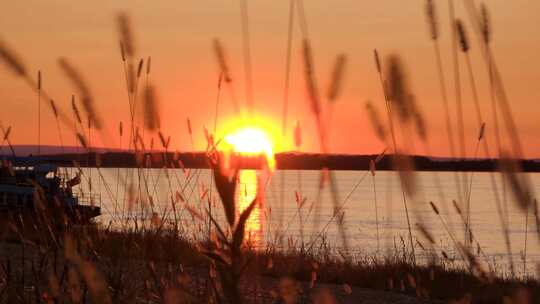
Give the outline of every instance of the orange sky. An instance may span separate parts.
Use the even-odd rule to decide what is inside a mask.
[[[134,28],[138,56],[152,56],[151,81],[156,84],[161,105],[162,131],[171,135],[173,148],[191,150],[186,125],[186,117],[191,119],[195,134],[195,149],[205,148],[203,126],[212,127],[218,70],[212,50],[212,38],[219,38],[226,49],[236,90],[240,100],[244,100],[241,29],[238,1],[199,0],[195,1],[138,0],[108,1],[27,0],[4,2],[0,16],[0,38],[17,51],[32,71],[42,70],[44,87],[66,111],[70,110],[69,101],[72,88],[56,64],[57,57],[65,56],[82,71],[94,94],[100,113],[114,135],[120,120],[128,122],[128,104],[115,24],[115,14],[123,10],[130,14]],[[364,109],[364,102],[370,99],[382,110],[382,95],[373,62],[372,50],[377,47],[382,54],[398,53],[405,61],[413,90],[428,122],[431,146],[435,155],[449,155],[433,51],[424,16],[424,1],[409,1],[307,0],[305,5],[315,57],[316,74],[321,90],[326,91],[333,62],[337,54],[345,53],[348,57],[343,93],[334,110],[330,136],[332,152],[349,153],[376,153],[384,147],[375,137]],[[488,0],[494,29],[494,52],[511,100],[527,157],[540,157],[540,105],[540,91],[536,87],[540,74],[540,17],[540,2],[527,0]],[[283,92],[288,1],[282,0],[249,0],[254,94],[257,112],[280,128]],[[4,125],[13,126],[12,139],[15,144],[36,143],[37,100],[34,93],[0,64],[0,97],[3,105],[0,118]],[[290,111],[288,137],[292,136],[293,121],[299,120],[302,125],[305,151],[319,151],[314,126],[306,98],[298,26],[296,26],[293,48]],[[474,37],[471,31],[472,56],[490,141],[494,143],[490,115],[487,75]],[[442,47],[453,117],[454,111],[453,82],[446,1],[436,1],[442,29]],[[468,151],[472,150],[478,132],[467,75],[461,60],[463,95],[465,107]],[[42,143],[59,144],[54,119],[44,104]],[[221,101],[220,121],[235,119],[226,90]],[[457,14],[468,22],[461,1],[457,1]],[[75,144],[74,135],[63,134],[68,144]],[[291,147],[292,139],[288,138],[285,150]],[[418,143],[416,152],[425,153]]]

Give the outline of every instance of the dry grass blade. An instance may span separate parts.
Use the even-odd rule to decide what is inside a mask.
[[[133,57],[135,53],[133,37],[131,28],[129,18],[125,13],[120,13],[117,17],[117,24],[119,33],[125,54],[129,58]],[[125,56],[122,57],[125,58]]]
[[[393,158],[394,164],[394,168],[398,169],[400,179],[403,185],[405,191],[409,197],[414,197],[416,190],[416,176],[414,170],[414,164],[412,159],[409,155],[396,154]]]
[[[311,47],[308,40],[303,40],[303,50],[304,70],[306,83],[309,96],[311,104],[311,109],[314,114],[319,118],[320,114],[320,106],[319,97],[317,92],[317,88],[314,76],[314,69],[312,53]]]
[[[83,134],[79,133],[77,133],[77,138],[82,147],[86,148],[86,149],[88,148],[86,140]]]
[[[132,94],[135,92],[136,80],[136,73],[134,65],[131,60],[127,66],[127,79],[128,89],[131,94]]]
[[[192,130],[191,122],[188,116],[187,120],[187,124],[188,134],[190,135],[194,134],[192,132]]]
[[[155,95],[155,91],[154,86],[148,85],[145,90],[144,99],[144,103],[145,127],[150,131],[154,131],[160,128],[160,120],[159,116],[158,103]]]
[[[460,216],[462,213],[461,208],[459,206],[456,200],[452,200],[453,205],[456,211],[456,214],[457,212]]]
[[[226,59],[225,53],[221,44],[219,40],[215,39],[213,43],[214,47],[214,49],[217,61],[220,69],[221,75],[223,75],[225,82],[229,83],[232,81]]]
[[[370,159],[369,166],[370,171],[372,176],[375,176],[376,174],[376,165],[374,160]]]
[[[168,149],[168,145],[170,140],[170,137],[166,139],[164,135],[160,130],[158,133],[158,135],[163,148],[166,149]]]
[[[379,74],[382,73],[381,62],[380,64],[380,59],[377,49],[374,49],[374,58],[376,67]]]
[[[366,104],[366,108],[372,126],[378,139],[384,142],[386,141],[386,131],[381,119],[376,109],[373,104],[369,101],[367,101]]]
[[[71,103],[72,109],[78,123],[81,124],[82,124],[82,119],[79,111],[75,101],[75,97],[76,96],[72,95]]]
[[[426,4],[426,12],[429,26],[430,30],[430,34],[432,39],[435,40],[438,38],[439,32],[436,12],[435,5],[433,0],[428,0]]]
[[[51,109],[52,110],[55,117],[58,118],[58,111],[54,100],[53,99],[49,99],[49,101]]]
[[[141,58],[139,61],[137,72],[137,78],[141,78],[139,77],[141,76],[144,64],[144,60]]]
[[[9,136],[11,132],[12,128],[13,127],[9,126],[8,127],[4,132],[4,136],[3,140],[6,141],[9,139]]]
[[[423,223],[417,223],[417,227],[418,229],[421,233],[431,244],[435,244],[435,240],[433,236],[425,226]]]
[[[38,70],[37,79],[37,90],[40,91],[41,91],[42,85],[42,75],[40,70]]]
[[[149,56],[147,60],[146,69],[146,74],[149,75],[151,70],[151,57]]]
[[[489,44],[491,40],[491,28],[489,14],[487,8],[483,2],[480,9],[481,11],[481,29],[483,38],[485,43]]]
[[[481,279],[486,281],[490,281],[492,279],[492,275],[484,269],[484,267],[480,263],[476,257],[471,251],[470,249],[465,246],[461,244],[459,244],[458,249],[462,252],[464,256],[467,260],[471,269],[471,271]]]
[[[379,163],[382,160],[386,154],[387,148],[386,148],[378,155],[377,156],[375,160],[375,163]]]
[[[485,132],[485,126],[486,126],[485,122],[483,122],[480,129],[478,139],[478,141],[481,141],[484,136]]]
[[[463,24],[461,20],[457,19],[459,20],[456,20],[456,29],[459,40],[460,45],[463,52],[468,52],[470,48],[469,43],[468,37]]]
[[[239,250],[241,246],[244,239],[246,223],[257,204],[257,198],[255,198],[250,204],[241,214],[238,220],[233,237],[232,248]]]
[[[438,215],[440,215],[439,211],[435,204],[431,201],[430,200],[430,205],[432,209],[434,212],[435,213]]]
[[[6,45],[1,41],[0,42],[0,57],[13,72],[19,76],[26,76],[27,74],[27,70],[23,63],[22,62],[15,53],[8,49]]]
[[[335,101],[338,97],[340,93],[342,85],[346,61],[346,57],[344,54],[340,54],[337,58],[332,72],[332,76],[329,88],[327,97],[329,101]]]
[[[403,121],[409,120],[411,116],[410,97],[407,86],[407,78],[401,59],[396,55],[392,55],[388,57],[387,64],[388,97],[391,102],[392,101],[397,109],[399,118]]]
[[[528,181],[523,174],[521,167],[518,160],[507,157],[504,152],[499,160],[499,167],[502,173],[510,186],[515,199],[518,205],[523,212],[527,212],[533,202],[532,188]]]
[[[102,124],[100,119],[95,108],[94,102],[89,88],[79,72],[64,58],[60,58],[57,62],[66,75],[72,82],[77,89],[81,97],[82,104],[85,111],[87,115],[93,126],[97,129],[101,129]]]
[[[206,221],[205,220],[204,218],[196,208],[187,203],[184,205],[186,209],[194,219],[196,219],[202,222]]]
[[[216,156],[218,160],[213,162],[214,168],[213,172],[215,184],[221,199],[227,220],[230,226],[233,227],[235,222],[235,194],[237,183],[238,171],[235,167],[230,170],[225,170],[220,156]]]
[[[122,61],[124,62],[126,61],[126,57],[124,45],[121,40],[119,44],[120,45],[120,49]]]

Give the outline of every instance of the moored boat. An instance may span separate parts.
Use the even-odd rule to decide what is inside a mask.
[[[58,164],[41,159],[28,157],[30,158],[18,158],[4,159],[0,167],[0,217],[4,223],[18,224],[23,226],[28,225],[38,228],[40,223],[47,223],[49,227],[58,227],[73,224],[87,224],[94,218],[101,215],[100,199],[98,195],[85,194],[81,191],[74,195],[74,190],[81,182],[80,173],[70,178],[65,172],[61,173]]]

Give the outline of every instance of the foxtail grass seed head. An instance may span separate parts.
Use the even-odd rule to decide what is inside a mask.
[[[135,93],[136,75],[135,68],[132,62],[130,61],[128,64],[128,70],[127,68],[128,78],[128,89],[131,94]]]
[[[485,132],[485,126],[486,126],[485,122],[483,122],[480,128],[478,137],[478,141],[481,141],[483,139]]]
[[[142,71],[144,63],[144,60],[141,58],[138,65],[137,74],[137,78],[140,78]]]
[[[346,57],[344,54],[340,54],[337,58],[333,69],[332,76],[328,93],[327,99],[332,102],[338,98],[341,91],[346,61]]]
[[[481,12],[481,25],[482,35],[485,43],[488,44],[491,42],[491,29],[490,18],[488,10],[485,4],[483,3],[482,3],[480,8]]]
[[[119,123],[119,134],[121,138],[123,135],[123,124],[121,120]]]
[[[147,60],[146,67],[146,74],[149,75],[151,70],[151,57],[149,56]]]
[[[55,117],[56,118],[58,118],[58,111],[54,100],[53,99],[49,99],[51,110],[52,110]]]
[[[398,170],[399,177],[403,185],[405,191],[409,197],[414,197],[416,193],[417,189],[417,185],[416,176],[414,170],[414,164],[412,159],[410,156],[397,153],[393,158],[394,165],[393,163],[394,168]]]
[[[119,43],[120,47],[120,51],[122,60],[124,62],[126,61],[126,57],[124,45],[121,40]]]
[[[386,132],[384,126],[376,109],[370,101],[366,101],[366,110],[368,113],[369,118],[372,126],[378,139],[384,142],[386,141]]]
[[[407,78],[401,59],[396,55],[392,55],[388,57],[387,63],[388,97],[394,104],[397,110],[399,118],[404,122],[409,120],[411,116],[410,97],[407,86]]]
[[[7,47],[1,40],[0,43],[0,60],[3,60],[8,67],[9,68],[16,74],[19,76],[24,76],[28,73],[27,72],[26,68],[22,62],[16,54],[7,48]]]
[[[438,38],[439,31],[438,27],[436,11],[435,5],[433,0],[427,0],[426,7],[426,11],[428,23],[430,30],[431,39],[433,40],[437,40]]]
[[[38,91],[41,91],[42,85],[42,80],[41,71],[38,71],[37,78],[37,87]]]
[[[95,108],[94,101],[91,95],[91,92],[86,83],[83,79],[80,73],[64,58],[59,58],[58,63],[61,68],[72,83],[77,89],[81,97],[83,108],[85,110],[88,117],[91,121],[93,126],[97,129],[101,129],[101,121],[99,117]]]
[[[459,20],[456,20],[456,30],[461,48],[461,50],[465,53],[469,51],[469,44],[468,37],[463,24],[461,20],[457,19]]]
[[[376,67],[379,74],[382,72],[381,63],[380,64],[380,59],[377,49],[374,49],[374,58]]]
[[[431,201],[430,200],[430,205],[432,209],[434,212],[435,213],[438,215],[440,215],[439,211],[435,204]]]
[[[71,103],[72,109],[78,123],[81,124],[82,124],[82,121],[81,116],[75,101],[75,97],[76,96],[72,95]]]
[[[232,81],[226,59],[225,53],[221,44],[219,40],[215,39],[214,38],[213,44],[216,57],[220,69],[220,73],[223,75],[225,82],[229,83]]]
[[[155,90],[153,86],[149,85],[145,90],[144,99],[144,107],[145,123],[145,127],[150,131],[154,131],[160,128],[160,123],[158,106],[155,94]]]
[[[452,200],[453,205],[456,211],[456,213],[460,214],[461,216],[462,212],[456,200]]]
[[[129,17],[124,13],[120,13],[117,17],[117,23],[120,39],[123,45],[123,48],[125,52],[125,56],[123,56],[123,60],[125,61],[124,57],[131,58],[134,56],[135,52],[132,32]]]
[[[499,167],[510,187],[514,196],[516,202],[520,208],[523,212],[527,212],[529,208],[533,202],[532,188],[528,180],[522,171],[521,165],[518,160],[508,157],[506,153],[502,152],[502,156],[499,160]]]
[[[312,112],[317,116],[315,117],[320,117],[320,104],[316,84],[315,80],[314,71],[313,57],[311,47],[308,40],[303,40],[303,52],[304,70],[304,74],[306,82]]]
[[[188,132],[191,137],[192,133],[193,135],[192,130],[191,122],[188,116],[187,121],[187,126]]]

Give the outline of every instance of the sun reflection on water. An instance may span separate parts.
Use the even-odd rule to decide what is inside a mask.
[[[239,214],[247,208],[257,196],[258,185],[257,174],[256,170],[240,170],[239,175],[239,182],[236,193],[237,199],[237,213]],[[263,244],[263,224],[264,220],[263,213],[261,210],[260,205],[256,205],[246,223],[246,230],[245,238],[249,244],[257,247]]]

